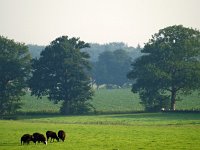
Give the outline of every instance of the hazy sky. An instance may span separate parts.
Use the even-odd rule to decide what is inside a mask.
[[[80,37],[80,39],[86,42],[108,43],[111,42],[124,42],[130,46],[135,46],[139,43],[142,45],[155,33],[160,29],[168,26],[181,24],[186,27],[190,27],[200,29],[200,0],[0,0],[0,35],[2,35],[19,42],[23,42],[27,44],[33,44],[46,45],[56,38],[63,35],[67,35],[70,37]]]

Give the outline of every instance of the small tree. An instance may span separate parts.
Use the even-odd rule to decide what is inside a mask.
[[[25,93],[25,89],[27,85],[26,82],[30,74],[30,68],[31,66],[30,61],[31,59],[27,46],[21,43],[17,43],[4,37],[0,36],[0,114],[11,114],[15,113],[18,108],[20,108],[20,97],[24,95]]]
[[[146,54],[136,60],[132,65],[133,69],[128,75],[129,78],[135,81],[133,85],[132,92],[139,92],[143,103],[148,104],[145,102],[151,103],[152,107],[156,105],[156,101],[168,99],[166,97],[170,96],[170,109],[175,111],[175,106],[177,98],[177,94],[181,92],[185,94],[190,94],[194,90],[198,89],[200,85],[200,60],[199,62],[200,54],[200,31],[184,27],[180,25],[178,26],[172,26],[165,28],[161,30],[152,37],[145,45],[142,52]],[[150,97],[147,96],[151,93]],[[152,90],[154,92],[148,92]]]
[[[89,47],[89,44],[79,40],[79,38],[70,38],[70,39],[66,36],[62,36],[52,41],[50,45],[45,48],[41,53],[40,59],[33,61],[33,75],[30,81],[30,86],[32,91],[32,95],[35,95],[39,97],[46,95],[48,95],[48,98],[56,103],[59,101],[63,101],[63,104],[60,110],[62,114],[68,114],[83,113],[89,110],[90,105],[87,101],[92,98],[93,93],[91,89],[90,82],[90,78],[88,75],[88,70],[90,69],[90,65],[88,60],[90,56],[86,53],[79,50],[82,48]]]

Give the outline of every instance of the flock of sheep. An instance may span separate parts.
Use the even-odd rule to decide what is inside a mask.
[[[36,142],[40,143],[41,142],[45,144],[47,144],[47,142],[49,139],[50,137],[51,139],[50,141],[52,142],[53,139],[53,142],[55,138],[58,142],[60,139],[64,142],[66,135],[66,134],[63,130],[59,130],[58,132],[58,136],[56,133],[56,132],[51,131],[47,131],[46,134],[46,138],[43,134],[39,133],[33,133],[33,135],[28,134],[24,134],[21,138],[21,145],[27,143],[25,144],[29,144],[30,141],[33,141],[36,145]]]

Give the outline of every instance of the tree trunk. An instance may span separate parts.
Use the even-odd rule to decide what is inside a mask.
[[[175,110],[176,96],[176,90],[173,89],[171,93],[171,106],[170,110]]]

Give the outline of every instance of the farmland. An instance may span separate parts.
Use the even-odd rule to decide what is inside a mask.
[[[85,150],[91,149],[92,150],[117,150],[154,149],[162,149],[166,150],[171,149],[176,149],[178,150],[187,149],[197,150],[200,146],[199,139],[200,141],[200,114],[194,113],[185,114],[181,113],[176,114],[172,113],[140,113],[136,114],[124,114],[88,116],[18,116],[17,120],[1,120],[0,123],[1,128],[0,131],[0,150],[8,150],[28,149],[32,150],[37,149],[45,149],[52,150],[56,149]],[[48,143],[46,147],[43,143],[36,144],[32,143],[28,145],[20,146],[20,137],[25,133],[42,132],[44,135],[47,130],[57,131],[60,129],[64,129],[68,136],[66,142],[60,142]]]
[[[95,91],[94,99],[91,102],[94,106],[98,112],[126,112],[139,111],[144,110],[143,106],[140,104],[140,100],[138,94],[133,94],[130,89],[114,89],[110,90],[103,89]],[[44,112],[57,113],[61,104],[61,102],[57,104],[55,104],[52,102],[48,101],[46,97],[41,98],[43,99],[38,99],[35,97],[29,95],[31,94],[28,94],[22,98],[22,103],[24,104],[21,110],[19,111],[26,112]],[[200,109],[200,105],[199,96],[197,92],[192,93],[194,94],[188,96],[180,95],[180,96],[183,100],[181,101],[177,101],[177,106],[176,106],[178,110],[191,110],[193,109],[198,110]]]
[[[139,149],[148,150],[162,149],[165,150],[173,149],[180,150],[198,150],[200,146],[199,140],[200,140],[200,113],[128,113],[132,111],[140,111],[144,109],[140,102],[138,95],[130,92],[130,89],[121,89],[107,90],[103,89],[95,92],[94,100],[92,102],[93,104],[99,112],[112,112],[116,114],[102,115],[91,115],[69,116],[62,116],[58,114],[61,103],[54,104],[46,99],[48,98],[37,99],[28,94],[22,99],[24,104],[21,110],[24,115],[18,115],[13,118],[7,118],[8,120],[0,120],[0,150],[15,150],[30,149],[28,150],[43,149],[53,150],[57,149],[62,150],[66,149],[75,150],[141,150]],[[31,134],[35,132],[39,132],[44,134],[48,129],[56,132],[61,129],[65,130],[67,134],[67,140],[64,142],[48,142],[47,146],[41,143],[35,145],[32,141],[30,144],[21,146],[20,141],[21,136],[26,133]],[[200,105],[197,92],[196,92],[189,96],[184,96],[183,100],[177,102],[177,109],[199,109]],[[36,112],[31,115],[25,112]],[[46,111],[46,115],[40,113]],[[120,114],[122,112],[125,114]]]

